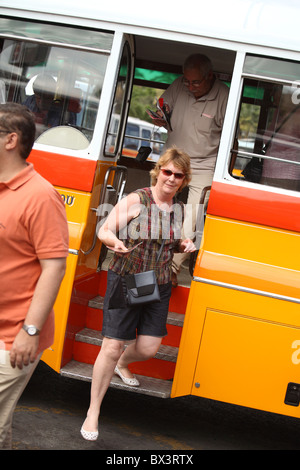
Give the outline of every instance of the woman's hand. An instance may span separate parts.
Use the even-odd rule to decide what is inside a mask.
[[[110,245],[108,244],[106,244],[107,248],[115,252],[120,253],[124,253],[124,254],[129,252],[128,248],[126,248],[126,247],[122,241],[116,238],[116,240],[114,240],[114,243]]]
[[[184,239],[186,240],[181,241],[180,246],[180,251],[186,253],[192,252],[196,251],[196,248],[192,240],[188,239]]]

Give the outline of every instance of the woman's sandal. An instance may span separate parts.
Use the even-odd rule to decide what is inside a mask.
[[[117,365],[116,366],[114,370],[114,373],[119,376],[126,385],[133,386],[139,386],[140,384],[138,380],[135,377],[131,378],[126,378],[120,371]]]
[[[84,439],[89,441],[93,441],[97,440],[99,433],[98,431],[92,432],[94,431],[88,431],[84,430],[83,426],[82,425],[80,432],[82,436]]]

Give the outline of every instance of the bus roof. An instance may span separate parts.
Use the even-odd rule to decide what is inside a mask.
[[[41,2],[40,0],[13,0],[0,0],[2,14],[13,13],[17,16],[40,18],[39,13],[61,15],[63,19],[68,20],[74,24],[95,26],[95,20],[101,20],[107,29],[115,30],[121,28],[125,32],[163,37],[172,39],[172,32],[181,35],[177,40],[189,41],[185,35],[224,40],[229,44],[242,43],[295,51],[300,51],[300,41],[298,32],[299,24],[299,0],[215,0],[211,2],[199,2],[199,0],[190,0],[185,7],[183,2],[165,0],[157,6],[146,5],[139,0],[114,0],[113,4],[108,2],[96,2],[92,0],[86,0],[82,2],[71,0],[50,0]],[[82,23],[73,21],[72,18],[82,18]],[[51,16],[44,19],[51,20]]]

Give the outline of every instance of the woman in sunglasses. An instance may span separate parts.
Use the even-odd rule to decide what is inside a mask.
[[[104,338],[101,349],[94,366],[91,390],[91,400],[86,419],[81,429],[82,437],[88,440],[96,440],[98,436],[98,421],[101,404],[114,373],[119,376],[124,383],[130,386],[140,386],[138,381],[128,368],[129,363],[148,360],[156,355],[162,340],[167,333],[166,324],[171,293],[172,258],[175,251],[186,252],[196,251],[191,239],[180,240],[184,211],[184,205],[176,200],[176,193],[182,190],[191,180],[190,159],[187,154],[175,148],[170,148],[160,158],[151,172],[151,187],[137,190],[121,200],[113,209],[99,231],[98,236],[103,243],[115,253],[109,267],[103,313],[103,325],[102,334]],[[161,301],[135,307],[124,305],[117,308],[110,308],[111,294],[119,275],[136,273],[154,270],[159,288]],[[124,343],[129,340],[135,340],[124,350]]]

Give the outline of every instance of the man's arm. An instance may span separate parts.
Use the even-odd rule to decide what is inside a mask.
[[[24,323],[27,325],[35,325],[40,331],[52,309],[58,293],[60,285],[65,273],[66,265],[66,258],[54,258],[52,259],[44,259],[40,260],[41,270],[41,274],[37,283],[30,307],[27,313]],[[35,361],[39,342],[39,336],[30,336],[21,328],[15,339],[10,352],[10,360],[12,367],[18,366],[21,370],[23,366]]]

